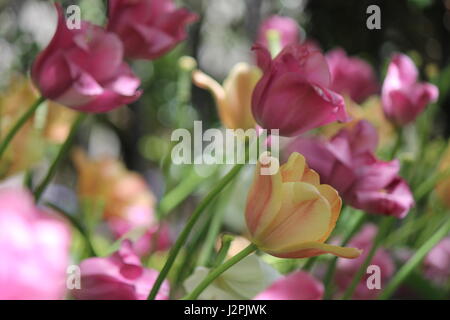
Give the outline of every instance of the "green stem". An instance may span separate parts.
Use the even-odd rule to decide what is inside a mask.
[[[450,230],[450,219],[448,219],[446,223],[425,242],[408,261],[408,262],[401,267],[383,291],[377,299],[384,300],[388,299],[411,273],[419,264],[430,250],[439,243],[440,240],[445,237]]]
[[[244,249],[236,255],[234,256],[218,267],[212,270],[200,283],[192,292],[183,298],[183,300],[196,300],[203,291],[206,288],[219,276],[224,272],[237,263],[258,249],[255,244],[250,244]]]
[[[351,298],[357,286],[361,280],[363,275],[366,271],[376,252],[388,230],[393,222],[395,218],[391,217],[385,217],[380,226],[378,232],[372,245],[363,263],[358,270],[351,283],[344,293],[342,299],[347,300]]]
[[[46,100],[44,97],[39,97],[30,107],[18,120],[10,130],[0,144],[0,158],[1,158],[11,141],[20,129],[31,117],[35,112],[40,105]]]
[[[67,212],[63,209],[54,204],[47,202],[45,205],[58,212],[59,213],[69,221],[80,233],[84,238],[86,245],[87,248],[89,252],[90,256],[98,256],[98,255],[95,250],[91,240],[90,234],[82,223],[71,214]]]
[[[198,186],[204,179],[196,173],[193,168],[188,177],[185,179],[173,189],[166,194],[161,200],[158,206],[157,214],[160,220],[165,218],[167,214],[171,212],[175,208],[191,194]]]
[[[42,181],[35,190],[34,196],[37,203],[56,172],[59,164],[69,150],[76,133],[82,121],[86,118],[87,114],[81,113],[75,121],[66,140],[62,146],[61,146],[55,159],[48,170],[46,175]]]
[[[325,290],[324,299],[329,299],[331,295],[332,289],[332,280],[334,276],[337,263],[337,257],[333,257],[328,266],[327,271],[324,277]],[[360,212],[354,212],[359,215],[346,235],[341,244],[341,246],[346,246],[351,239],[364,223],[367,219],[367,214]]]
[[[153,300],[158,292],[162,283],[166,277],[172,266],[178,254],[182,247],[185,243],[193,227],[196,223],[205,209],[210,203],[235,176],[237,175],[244,165],[245,164],[237,164],[222,178],[216,186],[200,203],[191,216],[188,220],[184,228],[175,243],[171,249],[168,257],[166,262],[157,279],[148,297],[148,300]]]
[[[396,129],[397,135],[396,141],[394,146],[391,150],[390,157],[389,155],[389,160],[393,160],[396,156],[398,152],[400,149],[403,139],[403,130],[401,127],[397,127]]]
[[[234,241],[234,237],[231,235],[224,235],[222,238],[222,243],[221,248],[220,248],[218,253],[217,254],[216,260],[214,264],[214,267],[219,267],[224,261],[227,256],[229,250],[232,242]]]

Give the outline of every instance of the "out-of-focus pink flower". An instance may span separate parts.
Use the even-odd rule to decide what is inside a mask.
[[[155,222],[153,211],[146,207],[134,207],[126,209],[124,215],[112,217],[108,218],[108,223],[116,238],[120,238],[130,231],[142,228],[147,231],[133,243],[133,250],[140,256],[144,256],[152,252],[159,251],[163,251],[169,249],[172,243],[168,224],[164,224],[160,225]]]
[[[1,189],[0,194],[0,300],[13,299],[62,299],[65,293],[66,283],[66,269],[69,262],[70,232],[65,223],[53,217],[36,207],[30,194],[24,190],[16,189]]]
[[[32,67],[31,74],[34,82],[41,92],[43,96],[64,105],[80,111],[89,112],[105,112],[134,101],[139,98],[141,93],[138,89],[140,81],[132,72],[128,65],[123,60],[123,45],[118,36],[88,22],[83,21],[80,29],[68,29],[60,6],[56,5],[58,13],[58,25],[52,40],[45,50],[39,54]]]
[[[122,39],[125,49],[125,55],[129,58],[155,59],[163,55],[172,49],[179,43],[185,39],[187,35],[185,29],[187,25],[197,20],[199,16],[183,8],[177,8],[172,0],[109,0],[109,17],[107,29],[115,33]]]
[[[341,291],[345,291],[367,256],[373,243],[373,241],[377,232],[377,227],[372,224],[366,224],[362,229],[348,244],[363,250],[363,254],[356,259],[351,260],[345,259],[338,259],[335,277],[336,284]],[[379,248],[376,252],[370,263],[370,265],[378,266],[380,270],[381,282],[381,288],[383,288],[385,284],[392,275],[395,270],[394,262],[388,252],[384,248]],[[369,289],[367,285],[367,280],[370,274],[365,274],[356,288],[353,297],[355,299],[374,299],[382,291],[379,289]]]
[[[118,251],[109,257],[103,258],[90,258],[82,261],[80,265],[81,273],[81,288],[71,290],[74,297],[81,300],[145,300],[149,293],[158,275],[157,271],[142,267],[139,258],[132,249],[131,241],[125,240]],[[165,280],[156,298],[159,300],[164,300],[168,299],[169,289],[169,284]]]
[[[318,172],[323,183],[329,184],[335,188],[348,204],[371,213],[387,215],[404,218],[414,203],[411,192],[407,184],[398,174],[400,169],[398,160],[388,161],[389,162],[379,160],[375,157],[374,152],[378,141],[376,131],[369,122],[362,120],[355,124],[354,127],[341,129],[336,135],[329,140],[323,140],[319,138],[308,138],[300,137],[293,141],[287,148],[288,152],[299,152],[303,154],[311,168]]]
[[[362,102],[371,95],[378,91],[378,86],[374,71],[371,65],[359,58],[347,56],[344,50],[340,49],[336,49],[326,53],[326,58],[330,69],[332,81],[330,88],[331,89],[341,94],[345,94],[349,95],[351,99],[358,103]]]
[[[165,250],[170,246],[170,237],[168,225],[162,225],[158,233],[158,238],[153,238],[159,227],[154,210],[156,199],[143,177],[136,173],[128,170],[121,162],[115,159],[106,157],[99,159],[89,159],[82,150],[75,150],[74,155],[75,166],[78,172],[78,192],[81,198],[96,203],[104,204],[103,209],[103,215],[115,237],[119,238],[133,230],[140,229],[145,231],[143,236],[135,242],[135,251],[141,255],[150,253],[144,249]],[[158,240],[153,244],[149,239]]]
[[[311,47],[302,45],[288,45],[272,60],[270,54],[266,48],[258,44],[252,48],[256,51],[258,66],[263,70],[263,76],[256,86],[252,98],[252,111],[255,119],[264,129],[279,129],[282,136],[293,136],[338,120],[343,121],[347,120],[343,97],[333,91],[329,90],[330,82],[330,74],[325,58],[319,51],[311,50]]]
[[[267,33],[272,30],[278,32],[280,37],[280,44],[282,48],[290,44],[297,44],[302,42],[300,31],[301,30],[299,26],[296,21],[289,17],[281,16],[277,15],[273,15],[268,18],[261,23],[258,34],[258,42],[268,48]]]
[[[321,300],[323,296],[324,290],[323,284],[306,272],[302,271],[298,271],[277,280],[265,290],[254,298],[254,300]]]
[[[450,236],[440,241],[438,245],[436,246],[429,252],[424,261],[424,271],[426,276],[430,279],[437,284],[441,284],[449,282],[450,277]]]
[[[437,100],[439,93],[438,88],[432,84],[428,83],[422,83],[418,82],[418,71],[413,61],[407,56],[403,54],[395,54],[389,65],[386,77],[383,84],[382,91],[382,103],[385,114],[390,121],[399,126],[402,126],[414,121],[419,114],[423,111],[428,104]]]

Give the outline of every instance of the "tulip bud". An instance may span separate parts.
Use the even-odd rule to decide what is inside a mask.
[[[341,49],[336,49],[326,53],[326,58],[330,69],[332,80],[331,89],[342,95],[348,94],[352,100],[358,103],[362,102],[371,95],[376,93],[378,90],[378,86],[374,71],[371,65],[363,60],[356,57],[348,57],[345,51]]]
[[[32,67],[31,74],[33,80],[43,96],[56,102],[79,111],[99,113],[108,111],[137,100],[141,93],[138,89],[140,81],[132,72],[130,68],[123,60],[123,45],[120,39],[114,33],[108,32],[102,28],[83,20],[81,29],[68,29],[60,5],[56,4],[58,12],[58,22],[56,31],[50,43],[44,51],[39,54]]]
[[[279,129],[281,136],[294,136],[335,121],[346,121],[347,117],[343,97],[328,88],[331,84],[330,74],[326,60],[320,52],[307,45],[290,45],[286,47],[272,60],[270,54],[266,48],[258,44],[254,46],[257,57],[258,65],[263,71],[263,76],[256,86],[252,98],[252,111],[257,123],[265,129]]]
[[[172,0],[141,0],[137,1],[133,0],[110,0],[109,3],[108,31],[114,32],[120,37],[124,44],[126,57],[136,59],[147,59],[152,60],[160,57],[172,49],[179,43],[185,39],[187,35],[185,29],[187,25],[197,20],[198,16],[184,8],[177,8]]]
[[[261,167],[265,161],[260,161],[256,169],[255,178],[248,196],[246,211],[246,221],[251,237],[251,241],[264,251],[272,255],[283,258],[302,258],[315,256],[328,253],[347,258],[356,258],[362,253],[358,250],[353,248],[345,248],[324,243],[334,228],[340,213],[342,201],[337,192],[329,185],[320,184],[319,175],[308,167],[303,156],[297,153],[292,153],[287,162],[279,169],[277,173],[271,176],[260,174]],[[266,153],[261,157],[267,157]]]
[[[255,122],[251,110],[251,97],[256,84],[260,77],[260,70],[256,67],[251,66],[245,63],[237,63],[233,68],[228,76],[225,80],[222,86],[209,76],[198,70],[193,73],[193,81],[198,87],[210,90],[214,96],[218,110],[220,119],[224,126],[230,129],[247,129],[255,127]]]
[[[386,77],[383,84],[382,91],[382,97],[383,109],[387,118],[396,125],[403,126],[414,121],[419,114],[425,109],[428,104],[437,100],[439,93],[438,88],[432,84],[428,83],[422,83],[418,82],[418,71],[412,60],[407,56],[403,54],[396,54],[392,59],[389,65]]]
[[[297,44],[301,42],[300,31],[302,31],[296,21],[289,17],[273,15],[262,22],[259,29],[258,38],[258,42],[268,48],[268,33],[271,31],[275,31],[279,34],[280,38],[280,44],[281,48],[282,48],[290,44]]]

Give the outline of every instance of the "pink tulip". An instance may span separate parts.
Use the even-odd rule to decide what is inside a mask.
[[[387,215],[404,218],[414,203],[411,192],[405,181],[398,175],[400,169],[398,160],[388,161],[389,162],[379,160],[375,157],[374,152],[378,141],[376,131],[368,121],[359,121],[353,128],[344,128],[328,141],[317,138],[308,138],[300,137],[293,141],[288,148],[288,153],[296,151],[304,155],[310,167],[319,173],[322,183],[329,184],[334,187],[348,204],[371,213]]]
[[[131,241],[125,240],[119,250],[109,257],[103,258],[90,258],[85,260],[80,264],[81,274],[81,289],[72,289],[72,293],[76,299],[85,300],[142,300],[146,299],[158,275],[157,271],[143,267],[138,257],[132,249]],[[168,299],[169,289],[169,284],[165,280],[156,298],[159,300],[164,300]]]
[[[267,34],[269,30],[273,30],[278,32],[280,37],[280,44],[282,48],[290,44],[297,44],[301,42],[300,33],[300,28],[296,21],[291,18],[277,15],[273,15],[262,22],[259,29],[258,38],[258,42],[268,48]]]
[[[436,246],[429,252],[424,261],[424,267],[425,275],[430,279],[437,284],[441,284],[446,283],[450,277],[450,236],[440,241],[438,245]]]
[[[277,57],[272,60],[268,50],[264,47],[258,44],[253,47],[256,52],[258,64],[263,72],[263,76],[256,86],[252,99],[252,110],[255,120],[265,129],[279,129],[282,136],[293,136],[338,120],[343,121],[347,119],[343,98],[338,94],[330,90],[330,74],[325,58],[319,51],[311,50],[311,46],[295,45],[290,45],[284,48]]]
[[[198,19],[197,15],[183,8],[177,10],[173,0],[109,0],[109,20],[107,28],[108,30],[116,33],[123,41],[125,48],[125,55],[129,58],[139,59],[138,58],[153,60],[163,55],[172,49],[187,37],[185,27]]]
[[[377,227],[372,224],[366,224],[362,229],[348,244],[363,250],[363,254],[356,259],[338,259],[336,270],[335,279],[338,288],[343,292],[350,284],[353,278],[366,258],[369,252],[376,234],[377,232]],[[365,273],[355,290],[353,297],[355,299],[374,299],[381,291],[381,290],[395,271],[394,263],[388,252],[384,248],[379,248],[376,252],[369,265],[379,266],[381,281],[380,280],[381,289],[368,289],[367,280],[371,274]]]
[[[133,244],[133,249],[140,257],[156,251],[163,251],[169,249],[172,243],[169,226],[166,224],[159,226],[154,219],[154,215],[153,208],[149,208],[145,206],[136,206],[126,210],[125,216],[114,216],[107,219],[108,223],[116,238],[119,238],[131,231],[140,228],[146,229],[144,235],[138,238]]]
[[[324,290],[323,284],[307,273],[303,271],[298,271],[277,280],[268,288],[256,296],[253,300],[321,300],[323,296]]]
[[[11,299],[62,299],[65,293],[66,283],[66,269],[69,262],[70,232],[65,223],[53,217],[49,213],[39,209],[34,205],[32,196],[28,192],[18,189],[1,189],[0,194],[0,300]]]
[[[113,33],[107,32],[102,28],[83,21],[80,29],[68,30],[60,5],[56,5],[58,13],[58,23],[55,35],[45,50],[39,54],[32,67],[31,74],[34,82],[41,92],[43,96],[64,105],[77,110],[87,112],[105,112],[137,100],[141,93],[138,89],[140,81],[132,72],[128,65],[123,60],[123,45],[119,38]]]
[[[399,126],[402,126],[414,121],[418,115],[422,112],[428,104],[436,101],[439,94],[438,88],[430,83],[422,83],[418,82],[418,71],[412,60],[407,56],[403,54],[395,54],[389,65],[386,77],[383,84],[382,91],[382,101],[384,113],[390,121]]]
[[[352,100],[358,103],[362,102],[367,98],[378,91],[378,86],[374,71],[370,64],[361,59],[354,57],[348,57],[343,49],[336,49],[326,53],[326,58],[330,69],[332,80],[331,89],[341,94],[348,94]]]

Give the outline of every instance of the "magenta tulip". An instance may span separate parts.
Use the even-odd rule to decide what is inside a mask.
[[[339,290],[343,292],[350,284],[353,278],[358,271],[360,267],[364,262],[373,243],[373,241],[377,232],[377,227],[372,224],[367,224],[362,229],[348,244],[363,250],[363,254],[356,259],[338,259],[335,277],[335,280]],[[372,273],[365,273],[363,277],[357,286],[352,299],[374,299],[380,293],[395,270],[394,262],[388,252],[384,248],[379,248],[370,262],[370,264],[379,268],[380,281],[379,283],[380,287],[378,289],[375,277],[372,280],[368,279]],[[369,290],[368,281],[371,288]]]
[[[32,196],[26,191],[19,189],[0,189],[0,300],[35,299],[63,299],[66,291],[66,269],[69,263],[70,233],[69,229],[64,222],[39,209],[34,205]]]
[[[257,43],[253,48],[256,52],[258,64],[263,72],[263,76],[257,84],[252,96],[252,112],[257,123],[266,129],[279,129],[282,136],[293,136],[338,120],[343,121],[347,120],[343,97],[329,89],[330,84],[330,73],[324,56],[318,51],[312,50],[310,46],[302,45],[290,45],[286,47],[272,60],[268,50]]]
[[[356,208],[364,210],[371,213],[394,216],[398,218],[403,218],[414,204],[411,192],[407,184],[399,175],[399,160],[387,161],[382,161],[376,158],[374,153],[378,139],[375,130],[369,122],[363,120],[359,122],[352,128],[344,128],[328,141],[318,138],[309,138],[299,137],[288,146],[288,153],[296,151],[304,155],[310,167],[319,173],[322,183],[330,184],[337,190],[344,201]]]
[[[185,29],[187,25],[197,20],[198,16],[183,8],[177,8],[172,0],[109,0],[109,19],[107,29],[117,34],[123,41],[125,48],[125,54],[128,58],[153,60],[163,55],[172,49],[187,37]]]
[[[259,29],[258,36],[258,42],[268,48],[267,34],[269,30],[273,30],[278,32],[280,37],[280,44],[282,48],[290,44],[297,44],[302,41],[300,32],[300,28],[296,21],[291,18],[277,15],[273,15],[262,22]]]
[[[324,290],[323,284],[307,273],[303,271],[298,271],[277,280],[265,290],[254,298],[254,300],[321,300],[323,296]]]
[[[355,102],[360,103],[370,96],[378,91],[378,86],[374,71],[371,65],[361,59],[354,57],[348,57],[344,50],[340,49],[336,49],[326,53],[326,58],[330,69],[332,81],[330,88],[335,91],[343,95],[347,94]]]
[[[142,300],[146,299],[158,275],[157,271],[143,267],[138,256],[133,251],[131,241],[125,240],[119,250],[109,257],[103,258],[90,258],[82,261],[80,265],[81,273],[81,289],[72,289],[72,293],[75,298],[82,300]],[[168,299],[169,289],[169,284],[165,280],[156,298],[160,300],[164,300]]]
[[[44,97],[76,110],[87,112],[105,112],[132,102],[139,98],[141,93],[138,89],[140,81],[132,72],[128,65],[123,60],[123,45],[119,38],[113,33],[107,32],[102,28],[83,21],[80,29],[68,29],[60,6],[56,5],[58,13],[58,23],[55,35],[45,50],[39,54],[32,67],[31,75],[34,82]]]
[[[419,114],[424,111],[427,105],[437,100],[439,93],[438,88],[432,84],[428,83],[422,83],[418,82],[418,71],[412,60],[407,56],[403,54],[395,54],[389,65],[386,77],[383,84],[382,91],[382,101],[384,113],[389,120],[398,126],[402,126],[414,121]]]

